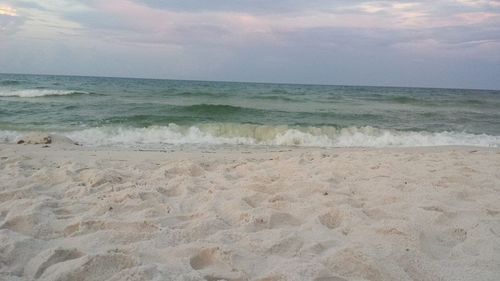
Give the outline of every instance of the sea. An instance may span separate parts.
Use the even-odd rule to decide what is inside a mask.
[[[84,146],[95,147],[101,146],[145,148],[161,148],[179,145],[225,145],[327,147],[404,147],[458,145],[500,147],[500,91],[488,90],[424,88],[253,83],[119,78],[39,75],[0,74],[0,142],[13,143],[28,132],[44,132],[63,135]]]

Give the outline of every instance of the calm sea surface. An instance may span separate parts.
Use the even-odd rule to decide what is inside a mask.
[[[62,134],[86,146],[151,146],[158,147],[175,144],[226,144],[316,146],[332,147],[355,146],[413,146],[458,145],[500,146],[500,91],[381,87],[300,85],[164,80],[0,74],[0,142],[13,142],[21,135],[31,131],[43,131]]]

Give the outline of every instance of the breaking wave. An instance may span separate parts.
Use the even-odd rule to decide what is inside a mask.
[[[196,126],[180,126],[172,123],[167,126],[154,126],[143,128],[121,127],[98,127],[63,133],[59,133],[85,146],[115,146],[138,147],[158,147],[164,145],[197,144],[214,144],[284,146],[323,147],[407,147],[457,145],[492,147],[500,147],[500,136],[495,136],[483,134],[471,134],[463,132],[418,132],[387,130],[368,126],[364,127],[357,127],[337,128],[329,126],[321,127],[305,127],[273,126],[227,123],[213,123],[211,124],[200,124]],[[18,133],[10,131],[0,131],[0,140],[7,142],[14,142]]]
[[[36,97],[55,96],[78,95],[84,95],[95,94],[87,92],[79,91],[57,90],[43,89],[27,89],[23,90],[18,90],[0,91],[0,97],[13,97],[32,98]]]
[[[12,143],[22,136],[22,133],[20,132],[13,131],[7,130],[3,130],[1,131],[0,132],[0,143]]]

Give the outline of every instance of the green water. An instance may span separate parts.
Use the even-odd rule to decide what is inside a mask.
[[[498,146],[500,142],[500,91],[380,87],[300,85],[160,80],[112,78],[0,74],[0,141],[11,142],[26,131],[46,131],[65,135],[87,145],[125,145],[130,146],[180,144],[191,143],[326,146],[410,146],[433,145],[467,145]]]

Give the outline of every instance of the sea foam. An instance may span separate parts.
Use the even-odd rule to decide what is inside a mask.
[[[22,137],[22,133],[20,132],[8,130],[0,130],[0,143],[12,143],[18,140],[21,135]]]
[[[89,146],[160,146],[166,144],[230,144],[284,146],[325,147],[405,147],[428,146],[459,145],[494,147],[500,147],[500,136],[471,134],[463,132],[411,132],[380,129],[368,126],[364,127],[351,127],[338,129],[334,127],[304,127],[270,126],[243,124],[202,124],[195,126],[179,126],[174,123],[167,126],[154,126],[146,128],[106,127],[93,128],[67,133],[65,135],[78,143]]]
[[[340,128],[330,127],[304,127],[272,126],[245,124],[221,123],[219,124],[200,124],[196,126],[180,126],[172,123],[167,126],[155,126],[144,128],[120,127],[98,127],[68,132],[50,132],[63,135],[85,146],[114,146],[137,147],[160,147],[164,145],[199,144],[222,145],[222,144],[241,145],[292,146],[313,147],[406,147],[429,146],[460,145],[490,147],[500,147],[500,136],[495,136],[483,134],[473,134],[462,132],[418,132],[400,131],[381,129],[368,126]],[[0,141],[6,143],[14,143],[21,134],[15,131],[0,131]]]

